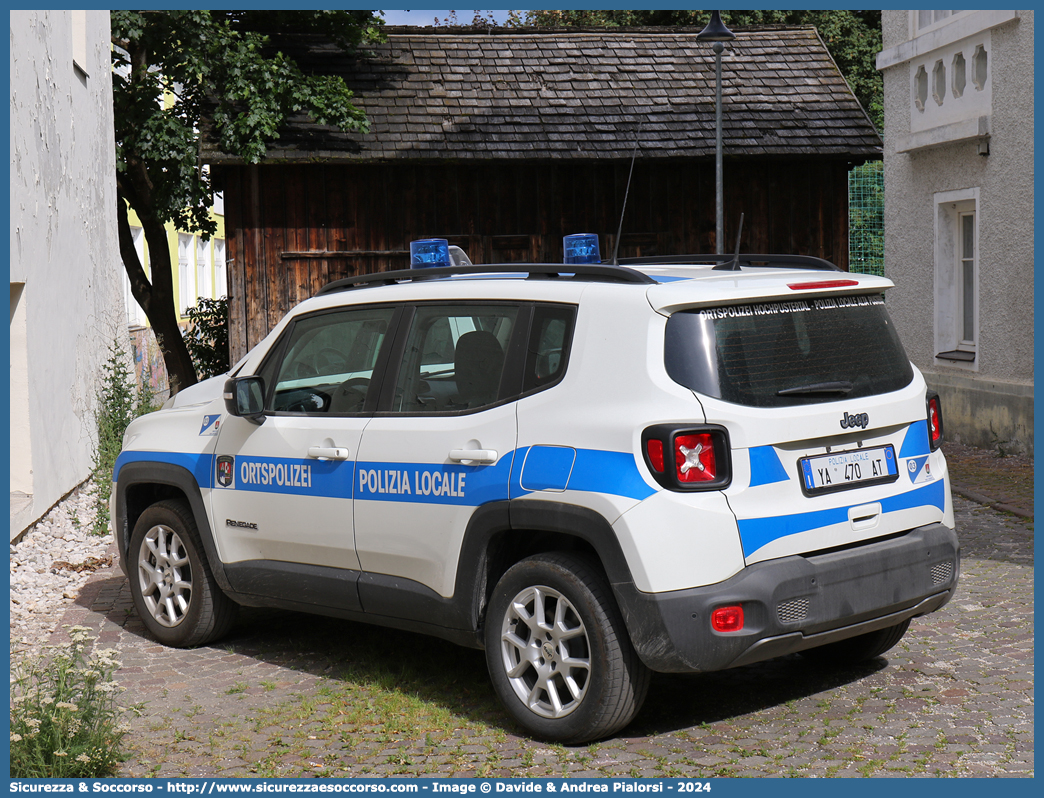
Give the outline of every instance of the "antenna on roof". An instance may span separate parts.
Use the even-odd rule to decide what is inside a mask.
[[[727,264],[723,263],[713,267],[714,269],[725,270],[740,270],[739,260],[740,250],[740,246],[742,231],[744,215],[745,214],[741,213],[737,238],[735,255],[733,260]]]
[[[634,163],[637,152],[640,131],[643,123],[640,122],[635,134],[635,144],[627,182],[625,190],[625,195],[615,243],[611,262],[613,266],[618,266],[618,254],[622,231],[623,220],[627,202]]]

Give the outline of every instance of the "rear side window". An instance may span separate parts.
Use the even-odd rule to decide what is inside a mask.
[[[666,326],[665,365],[670,378],[693,391],[732,403],[756,407],[782,407],[863,397],[897,390],[911,383],[913,371],[886,310],[883,296],[848,296],[698,309],[673,313]]]
[[[411,326],[391,408],[395,412],[419,413],[464,412],[491,406],[498,401],[508,347],[519,311],[515,305],[423,305],[418,307]]]
[[[547,388],[561,380],[564,375],[568,359],[576,310],[574,306],[536,305],[528,343],[523,388],[524,394]]]

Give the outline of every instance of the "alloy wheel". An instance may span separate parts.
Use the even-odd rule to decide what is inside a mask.
[[[559,718],[568,715],[579,707],[585,696],[591,677],[591,654],[588,633],[576,609],[562,593],[545,586],[530,586],[519,592],[510,603],[503,619],[501,634],[501,653],[509,683],[520,700],[534,713],[544,718]]]

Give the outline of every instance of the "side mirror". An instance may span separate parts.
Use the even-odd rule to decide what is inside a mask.
[[[223,396],[227,412],[231,415],[241,417],[255,424],[261,425],[265,419],[263,403],[264,389],[264,380],[258,376],[246,376],[228,379],[225,383],[223,391]]]

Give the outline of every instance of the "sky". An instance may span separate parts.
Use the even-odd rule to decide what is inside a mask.
[[[440,20],[447,18],[450,12],[449,10],[387,10],[383,12],[385,23],[389,25],[433,25],[436,17]],[[463,24],[469,24],[476,13],[474,10],[461,10],[457,9],[457,20]],[[493,16],[499,23],[503,23],[507,18],[508,10],[497,10],[485,11],[480,12],[485,16]]]

